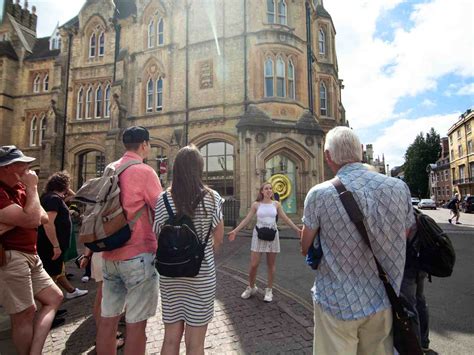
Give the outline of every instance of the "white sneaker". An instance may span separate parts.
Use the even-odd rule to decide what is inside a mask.
[[[272,290],[271,288],[266,288],[265,291],[264,301],[267,302],[272,302],[273,297]]]
[[[247,286],[247,287],[243,293],[241,294],[241,298],[243,299],[247,299],[256,294],[258,290],[257,286],[256,286],[252,288],[249,286]]]
[[[81,280],[83,283],[87,283],[90,279],[89,276],[83,276],[81,279]]]
[[[88,290],[81,290],[77,288],[71,293],[67,292],[66,293],[66,299],[72,299],[83,296],[87,294],[88,294]]]

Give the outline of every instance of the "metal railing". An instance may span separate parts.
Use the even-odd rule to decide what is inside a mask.
[[[240,201],[232,197],[226,197],[223,206],[223,214],[224,224],[225,226],[229,226],[236,227],[239,219]]]

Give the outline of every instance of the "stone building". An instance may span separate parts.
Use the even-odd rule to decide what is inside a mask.
[[[426,169],[429,174],[429,185],[431,198],[440,206],[451,199],[453,194],[452,183],[450,172],[449,146],[448,141],[448,137],[443,137],[441,140],[441,154],[438,160],[434,163],[428,165]]]
[[[474,123],[474,111],[469,109],[460,116],[458,120],[448,131],[450,155],[450,164],[453,189],[453,193],[458,192],[462,198],[468,195],[474,195],[474,161],[473,138],[472,127]]]
[[[373,148],[373,144],[367,144],[365,148],[362,145],[363,155],[363,162],[371,165],[380,173],[384,175],[386,175],[387,174],[385,164],[385,159],[383,154],[381,160],[379,155],[377,158],[374,158]]]
[[[27,1],[21,6],[18,1],[6,0],[3,21],[0,27],[0,106],[1,144],[16,144],[26,153],[38,158],[36,167],[42,181],[52,172],[64,168],[72,173],[75,189],[88,179],[100,175],[106,164],[118,158],[123,152],[120,137],[122,130],[131,125],[143,125],[151,131],[153,151],[148,163],[156,169],[165,186],[171,181],[173,158],[180,147],[188,143],[197,144],[205,158],[205,181],[224,196],[240,200],[241,214],[246,212],[262,182],[270,179],[281,196],[284,209],[289,213],[301,213],[305,195],[309,188],[331,176],[323,160],[322,150],[325,132],[337,125],[347,125],[341,98],[342,82],[339,78],[335,44],[335,27],[321,0],[173,0],[87,0],[78,15],[54,30],[49,38],[36,38],[36,9],[29,10]]]

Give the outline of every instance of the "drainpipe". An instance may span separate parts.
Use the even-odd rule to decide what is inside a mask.
[[[115,48],[114,59],[113,78],[113,82],[115,82],[116,78],[117,61],[118,59],[120,49],[121,29],[121,25],[117,23],[117,19],[114,19],[115,37]]]
[[[243,14],[244,20],[244,108],[244,112],[247,112],[248,106],[248,60],[247,56],[248,52],[247,39],[247,0],[244,0],[244,10]]]
[[[311,24],[311,11],[310,6],[308,2],[306,2],[306,15],[307,47],[307,77],[308,83],[309,109],[312,114],[314,114],[313,89],[312,68],[312,47]]]
[[[185,100],[185,146],[188,145],[189,137],[189,12],[191,4],[187,1],[186,8],[186,55],[185,53],[186,64],[185,87],[186,85]]]
[[[72,33],[68,33],[68,55],[66,69],[66,84],[65,89],[66,91],[65,96],[64,107],[63,128],[62,143],[61,166],[61,170],[64,170],[65,162],[66,139],[67,129],[67,112],[69,91],[70,65],[71,60],[72,44],[73,37]]]

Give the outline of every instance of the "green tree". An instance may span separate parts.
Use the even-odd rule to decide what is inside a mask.
[[[429,174],[426,169],[428,164],[436,162],[440,155],[441,152],[440,135],[432,128],[424,137],[422,133],[417,135],[413,143],[408,148],[405,154],[404,173],[405,177],[405,181],[409,187],[413,196],[426,197],[430,197],[429,184]]]

